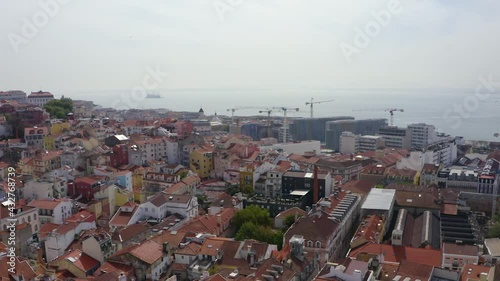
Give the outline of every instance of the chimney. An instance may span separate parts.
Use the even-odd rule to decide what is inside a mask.
[[[488,279],[488,273],[484,272],[483,272],[481,273],[480,274],[480,281],[487,281]]]
[[[250,244],[248,245],[247,246],[247,258],[249,261],[250,268],[251,266],[252,268],[255,264],[255,254],[252,249],[252,245]]]
[[[219,226],[222,226],[222,222],[221,215],[219,214],[217,214],[217,224],[218,222]]]
[[[362,276],[361,271],[356,269],[355,271],[354,269],[353,276],[354,278],[352,279],[358,281],[362,281]]]
[[[162,249],[163,247],[163,253],[166,255],[168,255],[168,242],[163,242],[162,247],[163,245]]]
[[[317,203],[319,200],[319,195],[318,178],[318,167],[316,166],[314,166],[314,175],[313,192],[313,203]]]
[[[125,272],[121,272],[118,277],[118,281],[127,281],[127,276],[123,273]]]

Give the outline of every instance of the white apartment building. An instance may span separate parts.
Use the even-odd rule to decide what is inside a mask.
[[[28,206],[37,208],[38,210],[39,219],[42,224],[45,223],[62,224],[66,219],[72,215],[72,204],[70,199],[64,198],[62,199],[46,199],[34,200],[29,203]]]
[[[411,149],[411,130],[408,128],[401,128],[394,126],[386,126],[379,129],[379,134],[384,140],[386,147],[398,148]]]
[[[415,149],[421,149],[425,147],[434,143],[452,139],[450,138],[452,137],[436,132],[435,126],[422,123],[408,124],[408,128],[411,132],[411,147]]]
[[[25,128],[25,137],[24,135],[25,141],[28,146],[33,146],[39,148],[43,148],[44,146],[44,137],[48,135],[49,135],[49,131],[47,127],[38,127],[34,126],[36,127],[31,127]]]
[[[27,98],[27,102],[33,104],[38,105],[36,106],[42,107],[48,102],[54,99],[54,96],[49,92],[37,91],[39,92],[31,92],[31,93]]]
[[[41,199],[51,200],[53,198],[59,198],[66,197],[67,193],[67,181],[54,178],[50,180],[46,179],[41,179],[26,181],[22,189],[22,198],[28,201],[32,200]]]
[[[357,135],[347,131],[342,133],[340,137],[339,152],[345,155],[348,154],[354,154],[358,152],[367,151],[373,151],[378,149],[384,146],[384,141],[383,137],[379,136],[365,135]]]
[[[359,151],[359,135],[357,135],[351,132],[345,131],[347,132],[342,132],[341,137],[340,135],[339,151],[340,153],[345,155],[349,154],[353,154]]]
[[[424,164],[442,164],[446,167],[451,165],[457,158],[457,152],[458,154],[457,146],[454,139],[448,139],[446,140],[438,141],[424,148],[423,156]]]
[[[161,192],[152,197],[146,202],[140,205],[142,216],[144,219],[153,218],[158,219],[162,219],[171,214],[175,214],[176,213],[186,218],[193,218],[198,216],[198,205],[197,198],[189,195],[168,194]]]
[[[0,231],[6,231],[8,226],[10,225],[9,219],[17,219],[17,224],[28,223],[31,227],[32,233],[37,233],[40,229],[41,224],[40,223],[38,212],[38,208],[34,207],[26,206],[17,206],[17,213],[11,218],[9,208],[6,204],[0,204],[0,208],[2,208],[0,212]]]
[[[361,135],[359,138],[359,142],[358,149],[359,152],[366,151],[373,151],[385,146],[385,142],[381,136],[367,135]]]
[[[94,215],[86,211],[82,211],[68,218],[65,223],[54,228],[48,233],[42,233],[41,238],[45,245],[45,250],[47,262],[49,262],[64,254],[65,251],[74,240],[76,236],[80,234],[82,231],[96,228],[95,218]]]
[[[154,160],[161,160],[166,161],[170,164],[175,164],[179,162],[179,158],[178,143],[170,139],[166,138],[147,138],[142,140],[136,141],[133,144],[138,150],[142,152],[142,156],[140,160],[142,161],[141,165]],[[131,148],[134,149],[134,147]]]
[[[0,100],[12,101],[16,101],[20,103],[24,103],[26,102],[26,98],[27,96],[25,92],[18,90],[10,90],[6,92],[1,91],[0,94]]]

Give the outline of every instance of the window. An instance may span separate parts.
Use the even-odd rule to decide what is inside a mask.
[[[307,247],[313,247],[313,242],[312,241],[308,241],[307,243]]]
[[[316,243],[316,248],[321,248],[321,243],[322,242],[318,241]]]

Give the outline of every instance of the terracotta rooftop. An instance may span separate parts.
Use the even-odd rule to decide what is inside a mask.
[[[288,209],[279,213],[275,218],[276,219],[283,219],[290,215],[295,216],[296,214],[300,217],[306,216],[307,215],[306,211],[303,210],[297,207],[293,207],[293,208]]]
[[[463,255],[470,256],[478,256],[480,251],[479,250],[478,246],[474,245],[461,244],[449,243],[443,243],[442,250],[444,255],[445,254]]]
[[[34,270],[29,264],[27,260],[20,260],[17,256],[16,259],[15,264],[15,268],[14,270],[16,275],[22,275],[24,278],[24,280],[34,280],[37,275]],[[11,268],[7,262],[7,258],[5,257],[0,257],[0,280],[5,281],[14,280],[16,279],[12,278],[10,272],[9,274],[9,269]]]
[[[415,248],[399,246],[395,246],[382,244],[367,244],[350,252],[349,256],[352,258],[356,258],[359,254],[375,254],[377,255],[384,254],[384,261],[388,262],[399,263],[403,260],[407,260],[412,262],[439,267],[441,266],[441,251],[439,250],[419,248]]]
[[[385,223],[379,215],[373,214],[363,219],[361,224],[357,230],[351,242],[351,248],[356,248],[363,245],[368,243],[373,244],[377,244],[380,238],[381,231]]]
[[[47,97],[52,97],[53,99],[54,95],[49,92],[40,91],[36,92],[31,92],[30,96],[29,94],[28,97],[28,98],[32,98]]]
[[[308,215],[308,216],[299,218],[293,225],[284,235],[287,242],[294,235],[302,235],[306,240],[319,241],[325,241],[328,237],[332,235],[335,230],[339,224],[328,218],[329,214],[322,211],[317,211]]]
[[[180,243],[181,243],[185,241],[185,237],[189,234],[188,233],[181,231],[163,231],[162,233],[150,239],[153,241],[157,242],[158,244],[162,244],[166,241],[170,246],[174,248],[178,248]]]
[[[48,135],[48,128],[46,127],[28,127],[24,129],[25,135],[26,136],[33,134],[39,134]]]
[[[29,206],[38,208],[40,209],[53,210],[62,202],[67,201],[69,200],[61,199],[53,199],[55,200],[47,199],[41,199],[37,200],[33,200],[27,205]]]
[[[410,278],[413,280],[418,280],[416,279],[425,280],[430,280],[434,266],[412,262],[407,260],[402,260],[400,263],[397,273],[397,275],[400,275],[403,280],[406,278]]]
[[[182,247],[176,251],[176,254],[185,255],[189,255],[194,256],[198,254],[202,246],[194,242],[191,242],[189,243],[183,247]]]
[[[340,186],[340,188],[347,191],[352,191],[350,192],[358,194],[367,195],[370,191],[370,190],[376,186],[376,183],[366,180],[357,180],[353,181],[350,181]]]
[[[114,241],[125,242],[126,242],[132,239],[140,234],[146,232],[149,228],[149,224],[145,223],[142,223],[129,225],[117,231],[112,234],[112,238]]]
[[[153,264],[158,260],[162,258],[164,254],[163,253],[162,245],[159,244],[153,241],[150,240],[145,242],[138,246],[131,249],[130,254],[148,264]]]
[[[231,239],[227,239],[215,237],[208,237],[203,243],[200,249],[200,254],[204,255],[213,256],[217,256],[219,252],[221,252],[225,241],[231,241]]]
[[[460,277],[460,281],[464,281],[481,280],[481,273],[485,273],[489,275],[492,268],[490,267],[479,265],[469,264],[465,264],[464,266]],[[490,280],[489,277],[488,280]]]
[[[98,261],[84,253],[80,250],[75,250],[73,251],[68,253],[58,258],[59,259],[64,259],[72,263],[73,265],[74,266],[78,268],[84,272],[86,272],[90,270],[99,266],[99,261]]]
[[[109,225],[120,227],[121,226],[127,226],[130,220],[137,211],[139,209],[137,205],[133,203],[128,206],[123,205],[117,212],[113,217],[109,223]],[[132,212],[125,211],[124,212],[123,207],[131,207],[129,206],[133,206],[133,208]]]

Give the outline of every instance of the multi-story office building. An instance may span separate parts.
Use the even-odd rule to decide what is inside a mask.
[[[351,132],[343,132],[340,138],[340,146],[339,151],[343,154],[351,154],[364,151],[371,151],[376,150],[384,146],[384,141],[381,136],[363,135],[356,135]]]
[[[380,129],[378,133],[384,140],[386,147],[398,148],[411,149],[411,130],[408,128],[401,128],[394,126],[385,126]]]
[[[240,132],[243,135],[250,136],[255,141],[259,140],[262,138],[271,137],[271,131],[269,130],[269,126],[267,126],[263,124],[255,122],[249,122],[251,123],[246,123],[241,125]]]
[[[435,132],[435,128],[433,125],[429,125],[422,123],[418,123],[416,124],[412,124],[408,125],[408,127],[411,131],[411,147],[414,148],[422,148],[426,146],[433,141],[433,136],[437,135],[436,134]]]
[[[353,154],[359,151],[359,135],[354,134],[351,132],[343,132],[339,140],[340,144],[339,147],[339,152],[343,154]]]
[[[354,134],[369,135],[374,135],[378,133],[379,129],[387,125],[387,119],[366,119],[364,120],[346,120],[330,121],[326,122],[326,131],[325,135],[326,145],[327,148],[332,150],[339,151],[340,145],[340,137],[344,131],[348,131]]]
[[[330,121],[347,120],[354,120],[354,117],[346,116],[338,116],[336,117],[312,118],[294,119],[292,123],[289,125],[291,134],[293,139],[297,141],[310,140],[318,140],[322,142],[325,142],[326,123]]]

